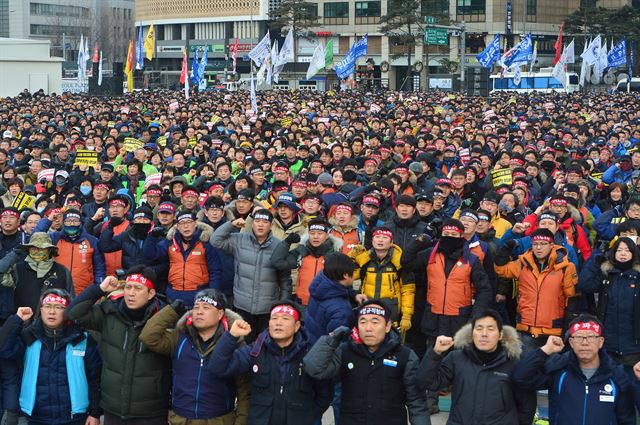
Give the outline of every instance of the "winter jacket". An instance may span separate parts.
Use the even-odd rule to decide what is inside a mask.
[[[502,331],[501,352],[489,364],[484,364],[473,347],[472,328],[471,324],[467,324],[454,335],[455,350],[444,354],[436,354],[431,347],[421,362],[417,375],[419,389],[437,392],[452,385],[452,403],[447,425],[531,425],[531,417],[525,413],[527,407],[535,406],[535,394],[530,391],[524,391],[517,388],[510,376],[522,352],[521,343],[517,332],[513,327],[505,326]]]
[[[627,425],[635,424],[635,414],[631,384],[623,368],[607,355],[604,349],[599,350],[600,366],[590,379],[586,379],[572,350],[564,353],[548,356],[540,349],[536,349],[521,359],[514,369],[512,377],[518,387],[530,390],[548,390],[550,425],[600,425],[604,424]]]
[[[238,340],[228,332],[224,333],[212,354],[208,364],[209,372],[218,377],[229,377],[250,373],[251,377],[251,391],[248,423],[252,425],[310,425],[319,420],[333,398],[333,386],[331,381],[316,380],[309,376],[303,368],[302,360],[310,348],[304,328],[302,326],[295,335],[293,342],[286,348],[280,348],[271,338],[267,330],[263,331],[252,345],[238,347]]]
[[[295,216],[291,224],[285,228],[285,227],[282,223],[278,217],[274,217],[272,224],[272,235],[276,238],[280,240],[284,240],[289,234],[295,233],[303,237],[307,232],[307,228],[306,221],[300,216]]]
[[[433,248],[423,249],[425,244],[414,240],[410,244],[402,256],[401,263],[406,269],[426,280],[426,302],[424,314],[422,321],[422,330],[426,335],[435,337],[442,335],[452,336],[466,323],[473,313],[483,310],[489,306],[494,297],[493,290],[481,263],[476,256],[469,252],[467,244],[462,250],[446,256],[438,251],[438,244]]]
[[[616,229],[617,225],[627,220],[627,218],[623,212],[622,206],[618,206],[613,209],[603,212],[593,223],[593,227],[597,233],[598,239],[607,242],[611,241],[616,235]]]
[[[304,314],[304,321],[306,329],[309,335],[310,343],[314,344],[322,335],[326,335],[340,326],[352,327],[354,324],[354,314],[350,300],[354,294],[352,289],[330,279],[321,271],[314,278],[309,289],[310,294],[309,303]]]
[[[234,268],[234,260],[233,256],[215,247],[211,246],[213,260],[213,266],[209,271],[212,279],[212,283],[211,287],[224,293],[227,297],[231,297],[233,294]],[[222,225],[228,221],[224,216],[218,223],[211,223],[202,212],[202,223],[211,226],[214,231]],[[199,219],[200,221],[200,213],[198,213]]]
[[[100,234],[99,243],[100,250],[104,253],[121,252],[121,260],[122,268],[126,270],[137,265],[146,264],[143,255],[142,249],[144,240],[136,239],[133,235],[131,227],[116,236],[114,234],[113,228],[107,226]]]
[[[570,215],[562,219],[559,225],[559,229],[565,233],[569,245],[573,246],[577,254],[581,255],[583,260],[586,261],[591,254],[592,249],[588,238],[584,229],[581,224],[582,222],[582,218],[580,212],[572,206],[569,206]],[[529,235],[538,228],[538,216],[535,214],[531,214],[525,218],[524,223],[528,223],[531,225],[524,234]]]
[[[428,425],[430,421],[425,392],[418,389],[416,378],[419,360],[416,354],[410,349],[402,345],[399,333],[393,328],[387,335],[381,346],[372,354],[364,344],[351,339],[342,343],[331,335],[321,337],[304,359],[304,369],[315,379],[337,379],[342,385],[342,392],[340,410],[340,425],[366,425],[370,424],[407,425],[407,410],[411,425]]]
[[[618,164],[614,164],[607,169],[602,176],[602,181],[609,185],[613,183],[620,183],[626,185],[631,182],[634,170],[632,168],[626,171],[624,171],[618,167]]]
[[[28,243],[30,237],[25,232],[18,231],[15,235],[7,236],[0,232],[0,280],[5,280],[3,274],[9,272],[12,266],[22,258],[24,254],[18,247],[22,244]],[[0,323],[11,315],[15,313],[17,307],[13,303],[13,288],[4,285],[0,285]]]
[[[354,260],[358,267],[354,273],[354,279],[361,279],[360,291],[370,299],[385,299],[392,308],[393,321],[399,321],[402,317],[411,318],[414,310],[415,282],[411,273],[403,269],[400,261],[403,251],[396,245],[392,245],[392,247],[383,259],[378,259],[373,249],[363,252],[356,256]]]
[[[73,297],[75,293],[71,275],[69,271],[64,266],[54,262],[50,270],[43,277],[38,278],[36,273],[27,262],[21,261],[13,267],[11,271],[15,286],[13,297],[15,307],[31,307],[34,312],[39,308],[41,294],[46,290],[55,288],[65,290]]]
[[[291,250],[291,244],[284,239],[276,245],[271,258],[271,263],[273,267],[279,270],[297,270],[297,279],[295,287],[295,293],[303,305],[309,304],[309,286],[314,278],[324,267],[324,260],[325,256],[333,252],[339,252],[343,241],[335,237],[331,236],[317,248],[312,246],[308,240],[308,233],[302,237],[299,245]]]
[[[93,283],[98,284],[103,280],[106,275],[106,266],[103,254],[99,248],[98,239],[81,229],[81,233],[76,238],[71,238],[61,231],[55,232],[49,232],[53,245],[58,246],[58,256],[54,258],[57,262],[67,268],[71,273],[76,295],[79,294]],[[45,222],[43,231],[48,231],[52,222],[46,218],[42,218],[41,222]]]
[[[561,336],[566,320],[568,300],[576,295],[575,287],[578,281],[575,267],[567,258],[566,250],[562,246],[554,245],[541,271],[531,249],[511,262],[503,254],[504,248],[496,256],[496,273],[501,277],[511,279],[518,279],[517,330],[537,335],[550,335]]]
[[[2,336],[0,357],[14,359],[24,358],[25,364],[20,400],[22,410],[29,415],[31,421],[44,424],[61,424],[84,418],[89,414],[98,419],[102,413],[99,406],[100,394],[100,375],[101,361],[96,342],[76,325],[67,325],[62,330],[52,331],[54,335],[47,335],[40,319],[27,327],[23,328],[23,322],[17,315],[13,315],[5,322]],[[85,377],[86,387],[82,383],[71,386],[67,361],[75,355],[82,355],[83,361],[79,376]],[[89,403],[72,406],[72,399]],[[30,354],[34,356],[33,364],[29,362]],[[35,388],[30,386],[31,381],[35,381]],[[39,353],[39,360],[35,357]],[[81,354],[75,353],[82,350]]]
[[[221,336],[240,316],[229,310],[225,310],[225,315],[212,338],[205,343],[190,322],[191,312],[186,312],[181,319],[169,304],[148,320],[140,335],[140,340],[154,352],[171,358],[173,375],[172,396],[172,410],[181,417],[194,420],[216,418],[235,412],[235,425],[245,424],[248,412],[249,390],[248,379],[244,376],[239,376],[233,379],[221,379],[212,377],[207,370],[206,365]],[[234,405],[238,396],[238,408]]]
[[[359,219],[357,215],[353,215],[349,223],[344,226],[339,225],[334,215],[328,220],[332,227],[330,234],[335,237],[338,238],[342,241],[341,248],[341,253],[348,254],[355,245],[364,244],[364,231],[359,231]]]
[[[149,234],[143,244],[143,254],[145,261],[151,264],[161,262],[168,262],[169,266],[168,278],[169,286],[173,290],[174,298],[178,297],[184,300],[188,306],[192,306],[195,292],[199,290],[212,287],[213,281],[213,274],[209,271],[214,268],[215,257],[209,242],[212,232],[212,228],[202,223],[198,223],[195,231],[185,249],[183,237],[174,227],[170,230],[165,238],[160,239]]]
[[[123,268],[122,259],[122,250],[117,251],[104,254],[106,271],[106,276],[114,276],[117,270]],[[126,231],[129,227],[130,222],[126,219],[112,228],[114,236],[118,236]],[[111,219],[94,227],[93,233],[98,239],[103,232],[109,229]]]
[[[427,227],[426,223],[422,222],[418,213],[416,212],[411,218],[406,220],[400,219],[395,213],[391,220],[390,220],[383,224],[390,229],[394,235],[393,242],[397,245],[404,251],[411,239],[415,239],[416,236],[426,232]]]
[[[124,419],[129,419],[155,417],[167,414],[169,406],[169,398],[171,375],[169,359],[150,350],[138,337],[148,319],[159,311],[166,303],[157,295],[147,305],[142,320],[134,321],[127,315],[123,298],[115,299],[108,298],[96,304],[99,299],[106,295],[98,285],[93,285],[73,300],[67,310],[67,315],[69,319],[86,328],[101,333],[101,351],[103,364],[101,376],[101,407],[107,412]]]
[[[499,241],[499,246],[502,247],[506,241],[514,239],[519,243],[515,247],[511,252],[513,258],[521,255],[528,251],[532,248],[532,241],[530,236],[525,236],[522,234],[518,234],[509,229]],[[561,245],[567,252],[567,256],[569,261],[574,264],[576,270],[578,270],[582,261],[578,259],[575,249],[567,242],[566,237],[563,231],[558,230],[554,236],[554,243],[557,245]]]
[[[630,269],[625,271],[618,269],[608,261],[602,261],[602,257],[587,262],[579,277],[578,290],[588,294],[598,293],[597,315],[604,323],[605,349],[620,356],[640,353],[640,265],[636,264]]]
[[[233,294],[235,307],[253,314],[268,314],[273,303],[279,300],[290,299],[292,292],[292,285],[290,270],[276,270],[271,263],[271,256],[279,240],[271,235],[260,245],[253,233],[241,233],[229,222],[219,227],[215,232],[210,242],[212,246],[222,250],[234,257],[235,262]]]

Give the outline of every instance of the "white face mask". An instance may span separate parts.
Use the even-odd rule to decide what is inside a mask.
[[[91,151],[95,150],[95,146],[87,146],[86,149]]]

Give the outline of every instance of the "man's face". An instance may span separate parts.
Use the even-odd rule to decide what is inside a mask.
[[[466,179],[465,176],[461,175],[456,175],[452,177],[452,181],[454,182],[455,186],[456,189],[460,189],[463,188],[465,183],[466,183]]]
[[[493,317],[488,316],[476,320],[472,333],[474,346],[480,351],[487,352],[494,352],[502,338],[501,332],[496,321]]]
[[[593,361],[598,355],[599,350],[603,347],[604,341],[603,337],[590,330],[581,330],[576,332],[571,336],[569,338],[569,342],[571,347],[579,361],[586,363]]]
[[[8,215],[2,215],[0,219],[0,224],[3,234],[10,235],[16,233],[18,229],[19,225],[19,219],[16,217]]]
[[[550,231],[555,235],[558,229],[558,225],[556,221],[555,220],[547,219],[542,219],[544,220],[540,220],[538,224],[540,229],[541,228],[546,229]]]
[[[388,250],[390,249],[393,243],[393,241],[388,237],[384,235],[377,235],[372,237],[372,245],[375,250],[382,250],[380,251]]]
[[[363,216],[368,220],[379,212],[379,208],[374,205],[368,204],[363,204],[361,207],[361,211]]]
[[[134,310],[139,309],[145,306],[155,295],[155,290],[151,289],[144,285],[138,283],[130,282],[126,282],[124,286],[124,297],[126,305],[129,309]]]
[[[112,203],[110,204],[109,205],[109,213],[110,217],[114,217],[123,218],[125,214],[126,210],[126,207]]]
[[[550,211],[557,215],[559,217],[563,217],[567,214],[568,209],[566,205],[564,205],[552,204],[554,203],[550,204]]]
[[[433,202],[427,201],[418,201],[416,204],[416,209],[421,217],[425,217],[429,215],[433,210]]]
[[[294,212],[292,209],[287,206],[283,204],[280,204],[277,208],[277,213],[281,220],[285,222],[289,222],[293,218]]]
[[[26,233],[31,234],[33,233],[33,231],[41,218],[40,217],[40,216],[36,214],[31,214],[27,219],[23,227]]]
[[[372,314],[368,314],[366,315],[361,315],[358,319],[357,327],[361,339],[366,346],[371,347],[379,346],[383,342],[391,328],[391,322],[386,322],[383,316]]]
[[[42,320],[45,326],[51,329],[55,329],[60,328],[65,320],[65,308],[62,304],[53,302],[51,303],[47,303],[41,306],[40,311]]]
[[[399,204],[396,208],[396,212],[398,217],[404,220],[412,218],[415,212],[415,207],[405,204]]]
[[[486,220],[479,220],[476,227],[476,232],[480,234],[482,234],[486,233],[491,229],[491,225],[490,221]]]
[[[198,204],[198,197],[193,196],[189,195],[190,196],[183,196],[182,199],[182,203],[186,210],[192,210],[196,208]]]
[[[224,215],[224,211],[223,209],[216,206],[217,207],[210,207],[205,210],[205,213],[208,219],[213,223],[217,223],[222,219]]]
[[[640,205],[636,204],[631,204],[627,210],[626,212],[626,216],[630,219],[640,219]]]
[[[183,219],[177,223],[177,228],[182,237],[186,240],[190,240],[195,232],[196,226],[196,221],[188,219]]]
[[[217,328],[218,325],[221,319],[224,314],[224,310],[217,308],[206,302],[198,302],[194,304],[192,311],[192,319],[194,328],[199,331],[208,330]]]
[[[270,337],[275,341],[286,341],[294,337],[295,334],[299,329],[301,325],[300,321],[295,320],[293,316],[283,313],[277,313],[270,316],[268,329]]]
[[[164,227],[168,227],[172,225],[174,221],[175,217],[175,214],[165,211],[160,211],[157,216],[158,220],[159,223]]]
[[[459,219],[461,220],[460,221],[463,225],[465,230],[464,232],[464,236],[469,237],[473,236],[475,234],[477,227],[477,222],[471,218],[467,217],[463,217]]]
[[[342,209],[338,209],[335,214],[335,217],[337,221],[340,226],[344,226],[348,224],[351,220],[352,218],[352,214],[348,212],[349,211]]]
[[[486,200],[482,200],[480,203],[480,207],[485,210],[491,213],[492,217],[493,215],[494,217],[498,210],[498,204],[495,202]]]
[[[254,234],[257,238],[267,237],[271,230],[272,225],[270,221],[262,219],[253,219],[252,230]]]
[[[235,204],[237,212],[241,215],[243,215],[248,214],[251,209],[252,205],[252,202],[248,200],[244,199],[238,199]]]
[[[313,230],[309,231],[309,241],[310,245],[316,248],[320,246],[328,239],[329,235],[328,233],[320,230]]]
[[[313,215],[317,214],[320,211],[321,205],[319,201],[313,198],[308,198],[310,199],[305,200],[302,206],[305,213],[309,215]]]
[[[532,250],[535,257],[539,260],[543,260],[547,258],[551,252],[553,246],[551,243],[544,241],[534,241],[532,244]]]

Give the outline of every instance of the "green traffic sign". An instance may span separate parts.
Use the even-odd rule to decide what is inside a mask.
[[[424,38],[425,44],[432,45],[448,45],[448,34],[446,29],[432,28],[427,28],[425,31],[425,36]]]
[[[425,23],[428,24],[436,24],[436,18],[433,16],[425,16],[424,19]]]

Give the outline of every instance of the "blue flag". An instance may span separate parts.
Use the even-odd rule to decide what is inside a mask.
[[[533,57],[533,47],[532,36],[530,32],[529,34],[514,47],[513,53],[503,60],[503,64],[505,68],[509,68],[513,65],[520,62],[527,63],[531,61]]]
[[[142,70],[144,66],[144,53],[145,55],[143,44],[144,43],[143,34],[142,24],[140,24],[138,38],[136,46],[136,63],[135,70]]]
[[[198,53],[198,49],[194,49],[194,55],[191,68],[191,74],[190,79],[193,84],[199,84],[200,77],[199,76],[199,72]]]
[[[357,40],[354,44],[354,48],[355,60],[356,60],[361,57],[366,56],[368,52],[368,34],[365,34],[365,36],[359,40]]]
[[[634,60],[634,51],[635,43],[632,39],[630,46],[630,55],[628,65],[628,83],[630,84],[631,82],[633,70]]]
[[[204,50],[199,64],[198,71],[198,84],[201,84],[204,79],[204,73],[205,69],[208,64],[208,46],[204,46]]]
[[[355,55],[355,51],[356,43],[355,43],[348,52],[344,59],[335,65],[335,69],[336,73],[340,79],[344,79],[354,72],[354,67],[356,58]]]
[[[483,67],[487,68],[491,68],[496,61],[500,58],[500,34],[496,34],[494,40],[488,45],[484,51],[477,55],[477,60]]]
[[[615,67],[622,66],[626,64],[626,39],[622,39],[608,54],[607,59],[608,62],[607,67]]]

